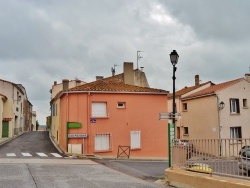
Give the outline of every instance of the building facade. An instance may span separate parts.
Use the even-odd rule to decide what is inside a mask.
[[[62,90],[54,94],[51,103],[52,120],[51,127],[52,137],[62,149],[70,153],[92,154],[97,155],[116,156],[120,146],[125,146],[131,149],[131,156],[136,157],[155,157],[166,158],[168,154],[167,150],[168,146],[167,135],[167,122],[159,120],[159,112],[167,112],[167,91],[157,89],[149,88],[145,73],[141,70],[133,70],[133,63],[124,62],[124,72],[107,78],[99,77],[93,82],[84,84],[70,89],[68,82],[63,82]]]
[[[121,82],[99,80],[94,82],[82,85],[62,92],[54,100],[60,99],[60,111],[59,115],[60,125],[58,142],[62,148],[70,153],[77,153],[113,156],[117,155],[119,146],[126,146],[130,147],[131,151],[130,155],[134,157],[167,157],[167,127],[166,122],[158,120],[159,112],[167,111],[167,91],[142,87],[125,84]],[[74,134],[76,137],[82,135],[82,138],[74,138]],[[74,128],[74,124],[79,125]]]
[[[31,124],[31,120],[28,118],[27,120],[27,114],[30,115],[29,110],[32,109],[32,105],[28,100],[28,98],[25,89],[21,84],[17,84],[4,80],[0,80],[0,94],[1,98],[0,111],[1,116],[0,127],[1,127],[0,132],[0,136],[3,137],[13,137],[14,135],[18,135],[24,131],[30,130],[29,128]]]

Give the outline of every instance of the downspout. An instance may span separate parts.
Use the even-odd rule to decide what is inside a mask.
[[[68,106],[69,108],[68,92],[66,95],[66,150],[68,153],[68,127],[69,113]]]
[[[222,109],[219,109],[219,97],[220,96],[216,95],[217,99],[217,104],[218,118],[218,124],[219,138],[219,156],[221,156],[222,143],[221,138],[221,127],[220,123],[221,125],[220,111]]]
[[[90,150],[89,152],[90,142],[91,137],[90,136],[90,132],[89,127],[90,129],[89,125],[90,127],[90,92],[88,92],[87,97],[87,133],[88,137],[87,142],[87,154],[89,154]]]

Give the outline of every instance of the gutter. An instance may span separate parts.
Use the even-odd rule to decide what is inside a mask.
[[[197,96],[189,97],[181,98],[181,100],[184,100],[182,101],[193,99],[205,97],[209,96],[216,95],[215,93],[210,93],[206,94]]]

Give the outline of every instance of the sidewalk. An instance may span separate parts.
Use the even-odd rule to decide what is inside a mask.
[[[14,138],[0,138],[0,145],[1,145],[13,139]]]
[[[16,135],[12,137],[0,138],[0,145],[2,145],[20,136],[25,133],[27,132],[23,132],[18,135]]]

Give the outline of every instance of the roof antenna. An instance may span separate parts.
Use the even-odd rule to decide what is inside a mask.
[[[140,52],[144,52],[146,51],[141,51],[137,50],[137,70],[138,68],[138,59],[139,61],[142,57],[143,58],[140,53]]]
[[[114,64],[113,68],[112,66],[111,68],[112,76],[115,76],[115,67],[120,65]]]

